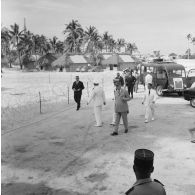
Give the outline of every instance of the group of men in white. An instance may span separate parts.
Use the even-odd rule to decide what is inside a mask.
[[[118,135],[118,127],[119,129],[120,122],[121,116],[122,118],[125,131],[123,132],[127,133],[128,131],[128,118],[127,116],[129,112],[128,103],[126,103],[132,99],[126,89],[126,85],[125,84],[122,88],[121,80],[116,77],[113,81],[114,85],[114,105],[113,122],[111,123],[114,127],[114,131],[110,134],[113,136]],[[96,122],[95,126],[98,127],[102,127],[103,123],[102,118],[102,109],[103,105],[106,105],[106,99],[104,90],[100,85],[98,80],[94,80],[93,82],[94,86],[92,93],[87,103],[87,105],[91,103],[93,100],[94,112]],[[155,104],[157,97],[156,92],[152,87],[152,76],[150,72],[151,71],[148,71],[146,76],[145,77],[145,89],[144,96],[142,102],[145,106],[145,123],[147,123],[151,120],[154,120],[154,112]]]

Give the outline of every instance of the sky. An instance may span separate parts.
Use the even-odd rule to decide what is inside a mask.
[[[168,54],[172,52],[179,54],[183,54],[187,50],[188,44],[186,36],[190,33],[195,37],[195,0],[1,0],[1,25],[8,27],[15,23],[19,24],[22,30],[25,16],[27,29],[36,34],[43,34],[49,38],[56,36],[63,41],[64,39],[63,31],[65,28],[65,24],[67,24],[73,19],[78,21],[84,29],[90,25],[95,26],[100,34],[102,34],[107,31],[112,35],[114,39],[123,38],[128,42],[135,42],[138,48],[141,53],[151,53],[155,50],[160,50],[161,54]],[[195,46],[191,45],[191,49],[195,52]]]

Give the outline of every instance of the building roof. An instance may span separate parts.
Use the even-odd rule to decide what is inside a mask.
[[[125,55],[119,54],[119,56],[122,60],[124,62],[128,62],[126,63],[131,62],[135,62],[133,58],[129,55]]]
[[[144,63],[143,65],[147,67],[163,67],[167,69],[167,70],[171,69],[178,70],[184,69],[184,66],[182,65],[177,64],[172,62],[173,63],[160,62],[162,63]]]
[[[131,56],[126,54],[116,54],[116,53],[112,55],[106,59],[102,61],[103,66],[105,64],[115,64],[124,63],[128,63],[135,62]]]
[[[83,55],[71,55],[70,58],[70,63],[88,63],[84,57]]]

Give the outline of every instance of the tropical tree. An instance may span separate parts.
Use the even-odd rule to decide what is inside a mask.
[[[126,44],[126,52],[129,52],[132,56],[133,51],[136,51],[137,49],[137,47],[135,43],[130,43],[130,42]]]
[[[125,39],[121,38],[119,39],[117,39],[116,46],[117,46],[117,50],[120,52],[122,47],[125,47]]]
[[[190,52],[190,48],[189,43],[190,45],[190,40],[192,40],[192,35],[190,34],[188,34],[186,38],[187,38],[188,42],[188,51],[187,49],[188,53],[188,58],[189,60]]]
[[[97,29],[93,26],[90,26],[85,32],[84,38],[83,40],[84,44],[88,45],[86,47],[86,51],[84,52],[93,52],[97,53],[98,51],[102,50],[102,44],[101,37],[98,33]]]
[[[11,41],[16,48],[16,51],[17,49],[20,65],[21,70],[23,66],[22,67],[21,58],[21,52],[22,48],[21,50],[21,45],[19,45],[20,42],[22,37],[24,36],[24,30],[20,31],[19,26],[19,25],[15,23],[15,24],[10,26],[11,28],[11,30],[9,30],[9,34],[11,35]]]
[[[117,46],[117,43],[116,42],[112,37],[111,35],[108,42],[108,48],[110,52],[114,52]]]
[[[62,54],[64,50],[64,43],[61,41],[57,41],[56,46],[56,53],[61,53]]]
[[[56,52],[57,47],[56,49],[57,46],[57,42],[58,38],[55,36],[51,39],[49,39],[49,43],[51,44],[51,47],[53,51],[53,53],[57,53]]]
[[[9,30],[8,29],[4,27],[5,28],[1,28],[1,55],[2,53],[5,57],[10,50],[10,43],[11,37],[9,33]]]
[[[68,48],[69,51],[72,52],[79,52],[81,51],[81,47],[83,39],[83,30],[81,26],[78,22],[77,20],[73,20],[68,24],[66,24],[66,27],[64,31],[62,32],[64,33],[66,37],[65,39],[65,43]]]
[[[106,53],[108,51],[108,47],[110,40],[112,36],[108,34],[107,30],[102,36],[102,40],[105,46],[106,50]]]

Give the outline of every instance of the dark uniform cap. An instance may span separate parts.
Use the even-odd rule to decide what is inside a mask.
[[[135,151],[134,164],[135,166],[136,164],[136,167],[143,169],[149,169],[153,167],[154,153],[152,151],[145,149],[139,149]]]

